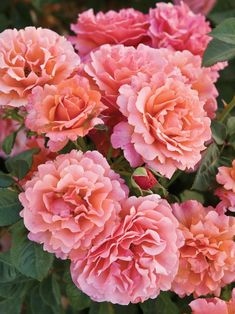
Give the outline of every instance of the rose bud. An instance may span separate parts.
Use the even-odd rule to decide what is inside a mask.
[[[132,178],[135,184],[137,184],[141,189],[146,190],[153,188],[158,182],[157,180],[149,169],[142,167],[138,167],[134,172],[132,176]]]

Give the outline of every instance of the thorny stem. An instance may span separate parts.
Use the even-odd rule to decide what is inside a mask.
[[[220,116],[218,120],[221,122],[223,122],[228,115],[232,110],[234,107],[235,109],[235,96],[229,104],[225,104],[225,107]]]

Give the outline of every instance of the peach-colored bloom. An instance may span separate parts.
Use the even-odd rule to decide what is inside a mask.
[[[178,225],[177,221],[173,215],[170,207],[166,200],[162,200],[158,195],[153,195],[144,197],[131,197],[123,202],[121,214],[122,219],[119,225],[117,225],[112,234],[98,246],[93,246],[84,259],[75,259],[71,265],[71,273],[74,283],[84,292],[97,302],[107,301],[124,305],[130,302],[135,303],[142,302],[149,298],[156,298],[161,290],[169,290],[173,279],[177,272],[179,257],[179,247],[182,246],[182,236],[177,229]]]
[[[5,153],[2,149],[2,144],[6,137],[17,130],[20,126],[18,122],[14,120],[10,119],[4,119],[0,117],[0,157],[6,158],[6,154]],[[26,144],[27,139],[26,135],[25,130],[20,130],[17,134],[14,146],[10,155],[11,157],[16,155],[22,152],[27,149]]]
[[[189,304],[192,310],[192,314],[229,314],[226,302],[218,298],[211,298],[209,299],[197,299],[193,301]]]
[[[192,314],[234,314],[235,312],[235,289],[233,289],[232,293],[232,297],[229,302],[228,300],[227,302],[218,298],[201,299],[197,299],[193,301],[189,304],[192,310]]]
[[[140,43],[147,43],[150,39],[147,32],[149,26],[148,15],[142,13],[136,10],[128,8],[130,9],[123,9],[117,12],[111,10],[106,13],[100,12],[95,15],[92,9],[79,14],[77,23],[71,25],[71,29],[78,35],[70,38],[71,41],[82,56],[86,55],[103,44],[122,44],[126,46],[136,46]]]
[[[121,45],[112,46],[108,45],[104,45],[95,52],[91,54],[91,60],[86,63],[85,70],[88,74],[97,84],[102,94],[102,99],[109,109],[108,115],[116,117],[118,112],[117,99],[120,87],[125,84],[129,84],[133,75],[140,73],[151,78],[157,72],[161,72],[165,73],[170,77],[177,77],[189,85],[198,92],[199,99],[204,103],[204,108],[207,112],[209,117],[214,118],[217,107],[216,99],[218,93],[213,83],[216,81],[215,70],[210,68],[205,68],[201,66],[201,60],[200,56],[195,56],[188,51],[178,52],[171,51],[168,49],[154,49],[144,45],[139,45],[137,49],[130,47],[125,47]]]
[[[232,165],[232,167],[219,167],[218,169],[218,173],[216,177],[217,182],[222,185],[223,185],[224,189],[231,191],[234,193],[235,193],[235,160],[233,160]]]
[[[104,45],[92,54],[91,52],[91,60],[88,61],[85,67],[85,70],[90,77],[95,81],[102,93],[103,99],[111,112],[118,112],[117,98],[119,94],[119,89],[122,85],[130,83],[131,77],[139,72],[142,72],[151,75],[157,71],[163,71],[164,67],[167,63],[167,62],[156,49],[153,49],[144,45],[139,45],[137,49],[133,47],[125,47],[122,45],[117,45],[113,46],[109,45]]]
[[[179,75],[178,71],[183,76],[183,80],[188,84],[190,84],[192,89],[197,90],[199,98],[204,104],[204,108],[210,118],[214,118],[217,108],[217,104],[216,97],[218,96],[218,92],[214,84],[217,80],[219,76],[218,71],[224,68],[225,64],[220,63],[210,68],[206,68],[202,67],[202,60],[200,56],[195,56],[188,51],[178,52],[173,52],[165,49],[161,49],[162,54],[168,59],[168,63],[172,66],[168,71],[171,71],[172,76],[177,76]]]
[[[203,207],[198,201],[187,201],[181,204],[172,204],[173,212],[178,220],[185,239],[185,245],[180,250],[180,264],[178,273],[172,285],[172,290],[182,297],[192,293],[197,297],[202,295],[213,294],[219,296],[222,287],[234,281],[235,277],[235,244],[233,240],[235,233],[235,218],[216,212],[213,207]]]
[[[0,106],[7,105],[17,107],[26,106],[28,96],[31,92],[32,88],[38,85],[42,86],[45,84],[56,84],[70,76],[74,69],[79,65],[80,61],[71,44],[65,38],[50,30],[46,29],[31,27],[26,27],[25,29],[17,30],[6,30],[0,34]]]
[[[217,205],[216,209],[220,212],[226,211],[227,209],[234,212],[235,210],[235,160],[233,160],[232,165],[232,167],[219,167],[218,169],[218,173],[216,177],[217,182],[223,186],[215,190],[215,195],[217,195],[221,200],[221,202]]]
[[[234,212],[235,212],[235,193],[231,191],[229,191],[223,188],[217,188],[215,192],[215,195],[219,197],[221,201],[217,204],[216,209],[219,212],[224,212],[228,210]]]
[[[111,140],[114,148],[121,147],[124,151],[124,155],[133,167],[146,163],[151,168],[170,178],[177,169],[185,170],[193,168],[201,158],[201,151],[205,149],[204,143],[211,138],[210,124],[210,120],[203,109],[203,104],[199,99],[197,93],[181,81],[171,78],[166,80],[161,73],[153,78],[151,83],[141,82],[137,76],[131,85],[124,85],[119,89],[120,95],[118,99],[118,103],[120,110],[127,119],[127,122],[122,122],[115,127]]]
[[[95,151],[83,153],[73,150],[68,154],[60,155],[53,161],[48,161],[38,167],[38,172],[34,173],[32,179],[25,184],[25,192],[21,193],[19,197],[24,208],[21,212],[24,222],[26,228],[30,231],[29,236],[30,240],[43,244],[45,250],[55,253],[57,257],[65,258],[74,254],[81,256],[92,246],[99,243],[102,239],[108,236],[119,219],[118,214],[121,208],[119,202],[127,197],[128,190],[123,181],[116,173],[111,170],[107,162],[99,152]]]
[[[28,108],[28,115],[26,119],[26,126],[39,134],[45,133],[49,139],[48,146],[53,151],[57,151],[63,148],[69,140],[74,141],[80,136],[85,136],[95,125],[104,123],[98,116],[106,107],[101,102],[101,94],[97,91],[90,88],[89,81],[85,78],[77,75],[56,85],[46,85],[43,87],[38,86],[33,89]]]
[[[174,5],[170,3],[157,3],[155,9],[150,9],[149,16],[150,14],[150,23],[149,34],[152,39],[152,46],[156,48],[164,47],[173,49],[177,51],[189,50],[193,54],[202,56],[210,40],[208,34],[211,30],[210,26],[203,15],[195,14],[189,9],[187,5],[182,2],[178,5]]]
[[[216,3],[216,0],[183,0],[183,2],[187,4],[191,10],[195,13],[201,13],[205,15],[207,15],[212,9]],[[180,4],[182,0],[174,0],[175,5],[176,4]]]

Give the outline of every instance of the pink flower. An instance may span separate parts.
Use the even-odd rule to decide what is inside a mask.
[[[179,76],[178,71],[183,76],[183,80],[187,83],[191,85],[191,88],[197,91],[199,98],[204,104],[204,108],[210,118],[214,118],[217,107],[217,103],[216,99],[218,95],[218,92],[214,84],[217,80],[219,76],[218,71],[222,70],[226,65],[221,62],[210,68],[206,68],[202,67],[202,60],[200,56],[195,56],[188,51],[178,52],[169,52],[169,50],[161,49],[162,53],[168,60],[168,62],[171,66],[172,75]]]
[[[177,52],[171,51],[168,49],[154,49],[140,44],[137,49],[130,47],[125,47],[121,45],[114,46],[104,45],[95,52],[91,54],[91,59],[84,68],[87,73],[95,82],[98,86],[102,94],[102,99],[109,110],[105,112],[108,116],[115,117],[118,115],[117,97],[119,96],[119,88],[125,84],[130,84],[132,76],[141,73],[147,77],[151,78],[156,72],[161,72],[165,73],[170,77],[177,77],[189,85],[198,92],[199,99],[204,103],[204,108],[207,112],[210,118],[214,118],[217,107],[216,97],[218,93],[213,83],[217,78],[215,75],[215,70],[210,68],[203,68],[201,65],[201,57],[192,55],[189,51]]]
[[[156,48],[165,47],[178,51],[189,50],[193,54],[202,56],[210,40],[208,34],[211,30],[208,22],[206,22],[205,17],[199,14],[197,15],[192,12],[182,1],[179,6],[168,3],[157,3],[155,9],[150,9],[149,16],[150,14],[150,23],[149,34],[152,39],[152,46]]]
[[[180,224],[180,228],[183,233],[185,240],[185,245],[180,248],[180,259],[179,270],[172,285],[172,290],[180,296],[190,295],[192,293],[197,297],[202,295],[211,294],[220,295],[221,288],[235,280],[235,244],[233,240],[235,233],[235,218],[220,214],[215,211],[213,207],[203,207],[199,202],[190,200],[180,204],[172,204],[173,211]]]
[[[79,58],[73,49],[72,45],[63,37],[48,29],[37,28],[33,27],[27,27],[19,31],[15,29],[11,30],[6,30],[0,34],[0,102],[2,107],[7,105],[15,107],[25,106],[27,103],[27,99],[31,92],[32,88],[38,85],[42,86],[46,84],[56,84],[62,81],[71,75],[80,62]]]
[[[208,299],[197,299],[193,301],[189,304],[192,310],[192,314],[229,314],[228,311],[226,302],[218,298],[212,298]]]
[[[223,188],[217,188],[215,192],[215,196],[216,194],[220,199],[221,200],[217,206],[216,205],[216,210],[219,212],[224,212],[228,210],[235,212],[235,193],[227,190]]]
[[[28,115],[26,119],[26,126],[39,134],[45,133],[49,139],[48,146],[53,151],[57,151],[63,148],[69,140],[74,141],[80,136],[85,136],[95,125],[104,123],[98,116],[106,107],[100,102],[101,96],[99,92],[91,88],[87,79],[77,75],[72,78],[63,81],[57,85],[46,85],[42,87],[39,86],[33,89],[28,108]]]
[[[232,165],[232,167],[219,167],[218,170],[219,171],[216,177],[217,182],[222,185],[223,185],[224,189],[231,191],[234,193],[235,193],[235,160],[233,160]]]
[[[189,7],[194,13],[201,13],[205,15],[207,15],[212,9],[216,3],[216,0],[183,0],[184,3],[186,3]],[[182,1],[182,0],[174,0],[175,5],[176,4],[180,4]]]
[[[170,178],[177,169],[185,170],[193,168],[201,158],[201,151],[205,149],[204,143],[211,138],[210,124],[210,120],[203,109],[203,104],[199,99],[197,93],[184,83],[176,79],[167,79],[161,74],[156,74],[151,83],[141,83],[138,77],[131,85],[125,85],[120,88],[120,95],[118,99],[118,103],[120,110],[127,119],[127,122],[123,122],[115,127],[111,140],[114,148],[123,147],[125,156],[133,167],[146,163],[151,168],[165,176]]]
[[[230,301],[227,302],[222,300],[218,298],[201,299],[197,299],[193,301],[189,304],[192,310],[192,314],[234,314],[235,312],[235,289],[233,289],[232,293],[232,297]]]
[[[0,117],[0,157],[5,158],[6,158],[6,153],[2,150],[2,146],[3,142],[7,136],[16,131],[20,126],[18,122],[11,119],[4,119]],[[22,152],[27,149],[26,144],[27,139],[26,135],[25,130],[20,130],[17,134],[14,146],[10,155],[12,157]]]
[[[178,224],[172,213],[171,209],[167,201],[160,199],[158,195],[152,195],[144,197],[131,197],[123,202],[121,214],[122,219],[119,225],[117,225],[112,234],[100,244],[91,248],[85,259],[79,259],[72,261],[71,268],[71,273],[74,283],[84,292],[97,302],[107,301],[124,305],[130,302],[135,303],[142,302],[149,298],[156,298],[161,290],[169,290],[178,268],[178,250],[182,243],[181,235],[178,231]]]
[[[220,212],[223,212],[227,210],[227,209],[234,212],[235,210],[235,160],[233,160],[232,165],[232,167],[219,167],[218,169],[218,173],[216,177],[217,182],[223,186],[217,189],[216,188],[215,195],[217,195],[221,200],[221,202],[217,205],[216,209]]]
[[[148,16],[134,9],[123,9],[118,12],[113,11],[109,11],[106,13],[100,12],[95,15],[92,9],[84,12],[78,16],[77,24],[71,24],[71,29],[76,33],[77,37],[71,37],[71,41],[82,56],[86,55],[103,44],[122,44],[126,46],[136,46],[140,43],[144,43],[150,40],[147,34],[148,26],[149,28]]]
[[[64,258],[75,255],[78,256],[83,256],[89,248],[97,244],[111,233],[112,229],[119,221],[119,213],[121,208],[119,202],[127,197],[128,190],[120,176],[111,170],[107,162],[99,152],[95,151],[83,153],[73,150],[68,154],[60,155],[53,161],[49,161],[39,166],[32,179],[25,184],[25,192],[21,193],[19,197],[24,208],[21,212],[24,222],[26,228],[30,231],[28,236],[30,240],[43,244],[45,250],[56,254],[57,257]]]
[[[112,45],[104,45],[90,55],[92,59],[86,63],[85,69],[86,73],[95,81],[101,91],[105,104],[109,107],[109,111],[114,112],[118,112],[117,98],[119,94],[119,89],[122,85],[131,83],[131,77],[139,72],[143,72],[150,76],[157,71],[163,71],[164,67],[167,63],[167,62],[156,49],[152,49],[144,45],[139,45],[137,49],[130,47],[125,47],[122,45],[110,46]]]

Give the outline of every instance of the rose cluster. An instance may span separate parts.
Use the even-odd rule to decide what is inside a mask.
[[[0,143],[12,132],[16,132],[16,143],[11,154],[14,155],[27,149],[37,147],[41,151],[34,157],[31,172],[20,183],[23,190],[19,197],[23,208],[20,214],[29,233],[27,238],[43,245],[44,250],[53,253],[59,258],[71,260],[71,276],[77,287],[97,302],[107,301],[120,304],[136,303],[156,298],[161,291],[172,290],[181,297],[192,294],[197,297],[212,293],[219,297],[221,288],[235,280],[235,218],[225,215],[226,210],[235,211],[235,160],[230,167],[220,167],[217,180],[220,185],[215,193],[222,201],[215,207],[205,207],[197,201],[191,200],[171,204],[157,194],[129,196],[130,180],[124,180],[114,160],[125,160],[131,168],[145,166],[152,182],[141,179],[146,191],[159,183],[153,174],[170,179],[177,170],[192,172],[201,160],[203,152],[211,140],[211,121],[215,116],[218,94],[215,84],[225,63],[206,68],[202,66],[202,56],[211,38],[208,34],[211,28],[203,15],[194,13],[182,2],[178,5],[159,3],[147,15],[133,9],[95,13],[91,10],[79,14],[77,22],[70,27],[77,34],[67,39],[48,29],[30,27],[20,30],[6,30],[0,34],[0,131]],[[221,301],[198,299],[190,305],[196,314],[199,308],[212,307]],[[222,307],[233,308],[233,301],[221,303]],[[12,112],[17,113],[18,121],[12,120]]]

